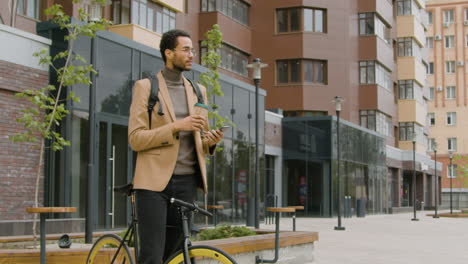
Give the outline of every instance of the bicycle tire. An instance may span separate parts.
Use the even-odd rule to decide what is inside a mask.
[[[88,255],[86,263],[89,264],[97,264],[108,263],[110,264],[113,258],[117,253],[117,248],[122,244],[122,239],[118,236],[114,234],[107,234],[100,237],[93,245]],[[130,251],[126,243],[123,243],[113,264],[135,264],[133,259]]]
[[[189,247],[189,254],[190,258],[195,258],[197,263],[209,264],[213,263],[214,264],[237,264],[235,260],[228,254],[222,250],[210,246],[200,245],[198,246],[193,246]],[[184,262],[184,258],[182,250],[179,250],[170,257],[166,262],[166,264],[179,264]]]

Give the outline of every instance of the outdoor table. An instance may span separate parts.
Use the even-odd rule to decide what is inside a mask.
[[[267,211],[275,213],[275,222],[276,226],[275,235],[275,258],[271,260],[263,259],[258,256],[256,256],[255,263],[276,263],[278,259],[279,255],[279,230],[280,222],[279,224],[280,218],[280,213],[285,212],[295,212],[296,209],[292,208],[284,207],[270,207],[266,208]]]
[[[296,210],[293,213],[293,231],[296,231],[296,211],[299,210],[304,210],[304,206],[288,206],[288,208],[293,208]]]
[[[41,264],[45,264],[46,262],[46,214],[49,213],[69,213],[76,212],[77,208],[75,207],[30,207],[26,208],[26,213],[39,213],[40,215],[40,262]]]
[[[222,205],[208,205],[207,208],[209,209],[213,209],[213,217],[214,225],[216,228],[217,222],[217,210],[224,209],[224,206]]]

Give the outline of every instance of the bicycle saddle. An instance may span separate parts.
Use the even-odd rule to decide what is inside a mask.
[[[132,183],[128,183],[128,184],[120,186],[117,186],[113,188],[114,192],[123,194],[124,195],[130,196],[133,191],[133,185]]]

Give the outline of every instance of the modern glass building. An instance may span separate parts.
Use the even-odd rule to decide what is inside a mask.
[[[126,226],[130,216],[129,204],[127,198],[113,193],[111,188],[131,182],[136,155],[129,147],[127,140],[127,128],[133,83],[147,74],[156,73],[164,67],[159,51],[104,30],[94,39],[83,37],[76,42],[76,51],[95,67],[98,73],[92,77],[93,82],[92,86],[78,85],[67,88],[81,98],[80,102],[67,105],[71,112],[64,124],[63,131],[72,145],[63,151],[55,153],[49,152],[46,168],[51,168],[47,174],[44,200],[46,206],[73,206],[79,209],[73,217],[85,219],[86,215],[88,188],[91,188],[94,203],[92,216],[96,229],[108,229]],[[209,195],[205,197],[201,191],[197,200],[204,204],[223,204],[224,208],[219,214],[219,220],[231,223],[245,223],[253,219],[254,206],[255,118],[255,90],[253,86],[222,74],[220,82],[225,96],[210,98],[219,106],[217,110],[221,116],[226,117],[236,125],[226,133],[219,152],[211,158],[208,167]],[[51,51],[52,55],[68,46],[63,41],[63,34],[59,30],[45,27],[41,32],[50,36],[53,41]],[[259,127],[264,128],[264,112],[265,92],[260,89],[259,104]],[[193,70],[183,74],[197,82],[199,75],[207,69],[195,64]],[[260,161],[264,156],[264,133],[262,128],[259,132],[259,151]],[[88,173],[93,183],[88,187]],[[196,220],[205,224],[205,218]]]
[[[330,217],[335,215],[337,211],[338,184],[338,175],[337,148],[340,147],[341,185],[341,197],[350,196],[353,207],[360,201],[365,202],[360,204],[365,204],[367,213],[384,213],[388,206],[389,194],[387,183],[386,151],[385,138],[379,134],[346,121],[340,121],[339,142],[337,140],[337,121],[335,116],[325,116],[323,117],[295,117],[283,119],[283,147],[284,169],[282,190],[283,194],[283,204],[292,205],[301,205],[305,206],[304,215],[309,216],[319,216]]]

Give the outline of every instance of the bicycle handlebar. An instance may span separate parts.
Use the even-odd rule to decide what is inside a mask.
[[[178,206],[184,207],[189,209],[192,211],[199,212],[207,216],[213,217],[213,214],[204,209],[200,208],[199,206],[194,203],[190,203],[174,198],[170,198],[170,203],[174,204]]]

